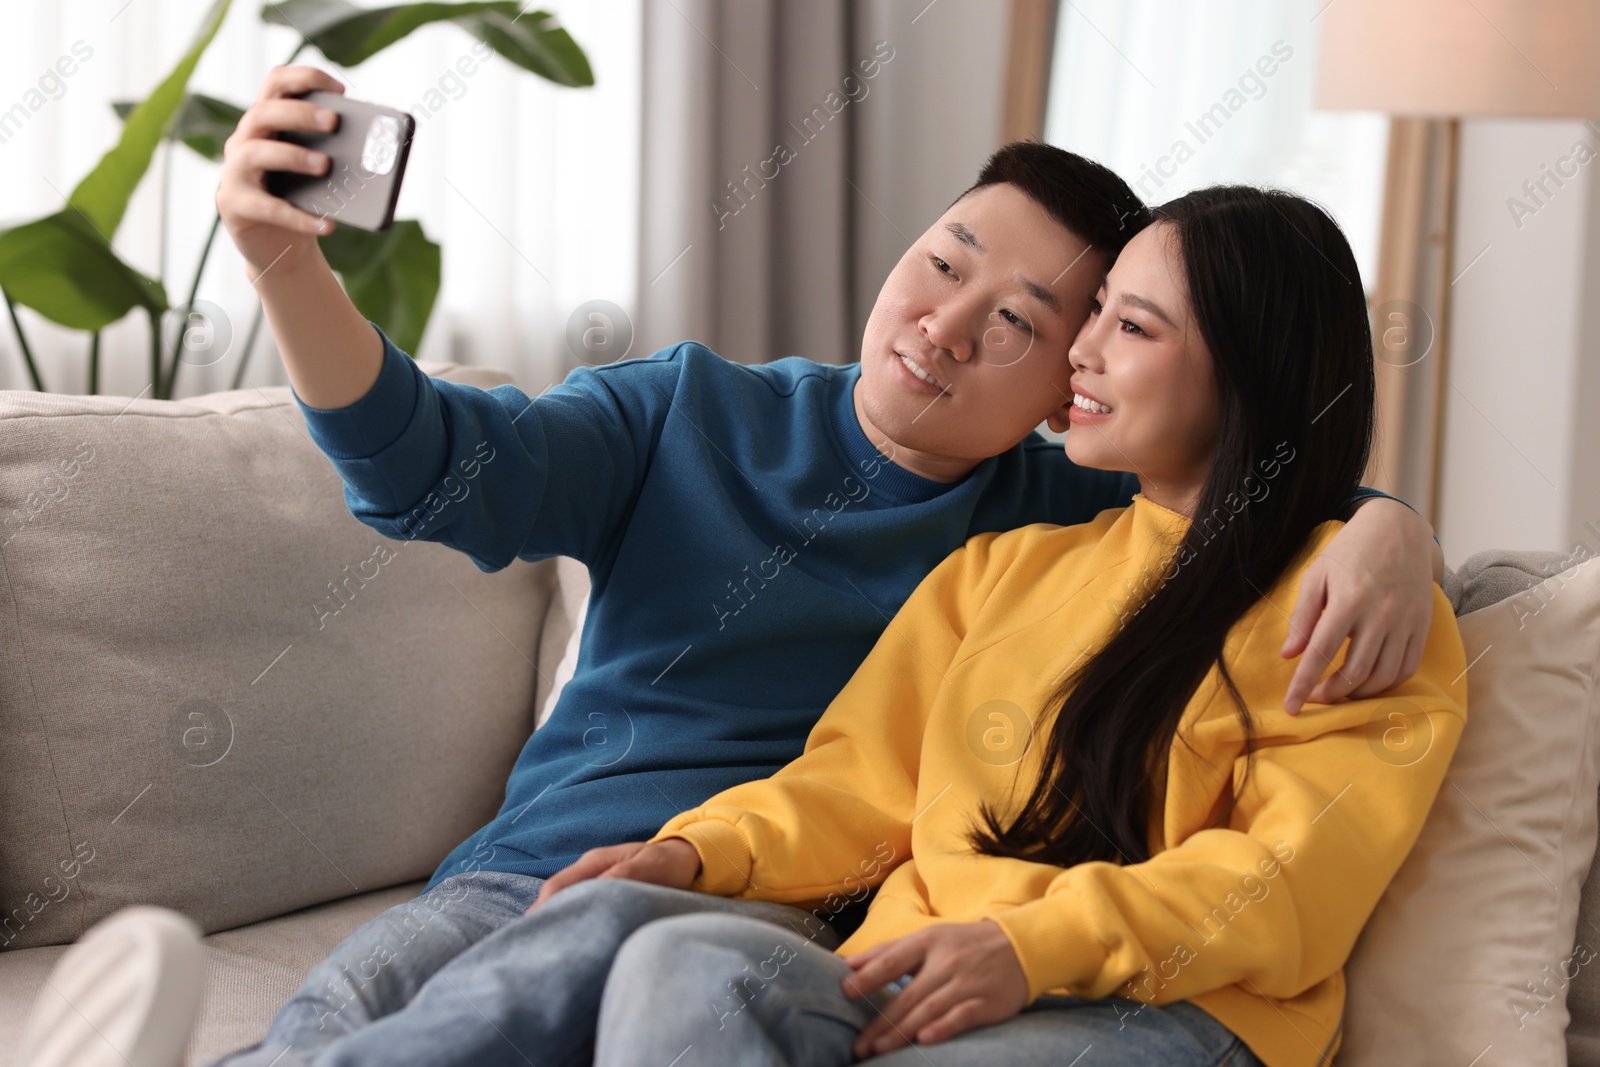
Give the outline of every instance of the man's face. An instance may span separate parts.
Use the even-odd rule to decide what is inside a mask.
[[[974,464],[1014,446],[1047,418],[1054,429],[1065,430],[1072,398],[1067,351],[1087,315],[1108,261],[1014,186],[1006,183],[983,187],[957,202],[908,249],[881,288],[864,333],[857,406],[871,424],[899,450]]]

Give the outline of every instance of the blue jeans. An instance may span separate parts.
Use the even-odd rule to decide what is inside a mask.
[[[797,941],[816,940],[825,955],[838,941],[831,928],[809,913],[781,904],[738,901],[618,880],[594,880],[567,888],[530,916],[523,913],[536,897],[543,880],[523,875],[481,871],[452,876],[419,897],[392,908],[357,929],[316,966],[279,1011],[262,1043],[218,1061],[218,1067],[445,1067],[458,1064],[476,1067],[550,1067],[591,1063],[600,998],[616,952],[631,935],[653,920],[696,912],[735,913],[770,931],[774,922]]]
[[[819,1067],[852,1063],[852,1040],[895,993],[889,986],[863,1001],[845,997],[839,985],[850,969],[836,954],[771,926],[734,914],[687,914],[652,922],[628,939],[617,956],[601,1002],[595,1066],[655,1064],[694,1067],[759,1063]],[[1200,1008],[1186,1001],[1158,1007],[1127,1000],[1046,996],[1008,1021],[969,1031],[937,1044],[906,1047],[870,1061],[876,1067],[987,1067],[994,1064],[1023,1065],[1100,1067],[1261,1067],[1260,1062],[1236,1036]]]

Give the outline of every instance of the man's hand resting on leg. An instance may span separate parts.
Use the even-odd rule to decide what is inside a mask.
[[[623,878],[686,890],[691,887],[701,868],[700,856],[688,841],[680,838],[669,838],[658,842],[631,842],[589,850],[572,864],[545,880],[535,901],[526,911],[530,913],[563,888],[592,878]]]

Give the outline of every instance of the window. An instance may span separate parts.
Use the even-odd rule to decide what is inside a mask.
[[[1318,54],[1318,16],[1329,0],[1206,0],[1178,5],[1166,0],[1062,0],[1058,16],[1045,128],[1046,140],[1099,161],[1117,171],[1148,203],[1157,204],[1209,183],[1234,182],[1280,186],[1311,198],[1326,207],[1346,231],[1369,293],[1375,280],[1389,119],[1380,113],[1323,112],[1312,109]]]

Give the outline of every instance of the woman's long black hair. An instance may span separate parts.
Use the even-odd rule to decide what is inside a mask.
[[[1007,824],[985,807],[971,839],[978,852],[1066,866],[1089,861],[1140,862],[1149,858],[1152,809],[1164,793],[1167,755],[1186,705],[1215,665],[1244,722],[1247,753],[1250,748],[1250,717],[1220,655],[1229,630],[1285,574],[1319,524],[1341,516],[1366,466],[1373,432],[1373,349],[1363,288],[1352,252],[1337,224],[1317,205],[1289,193],[1243,186],[1217,186],[1193,192],[1154,210],[1153,221],[1178,242],[1194,320],[1212,357],[1221,415],[1213,462],[1183,540],[1142,605],[1132,604],[1121,628],[1054,691],[1046,709],[1057,707],[1046,737],[1041,773],[1021,809]]]

